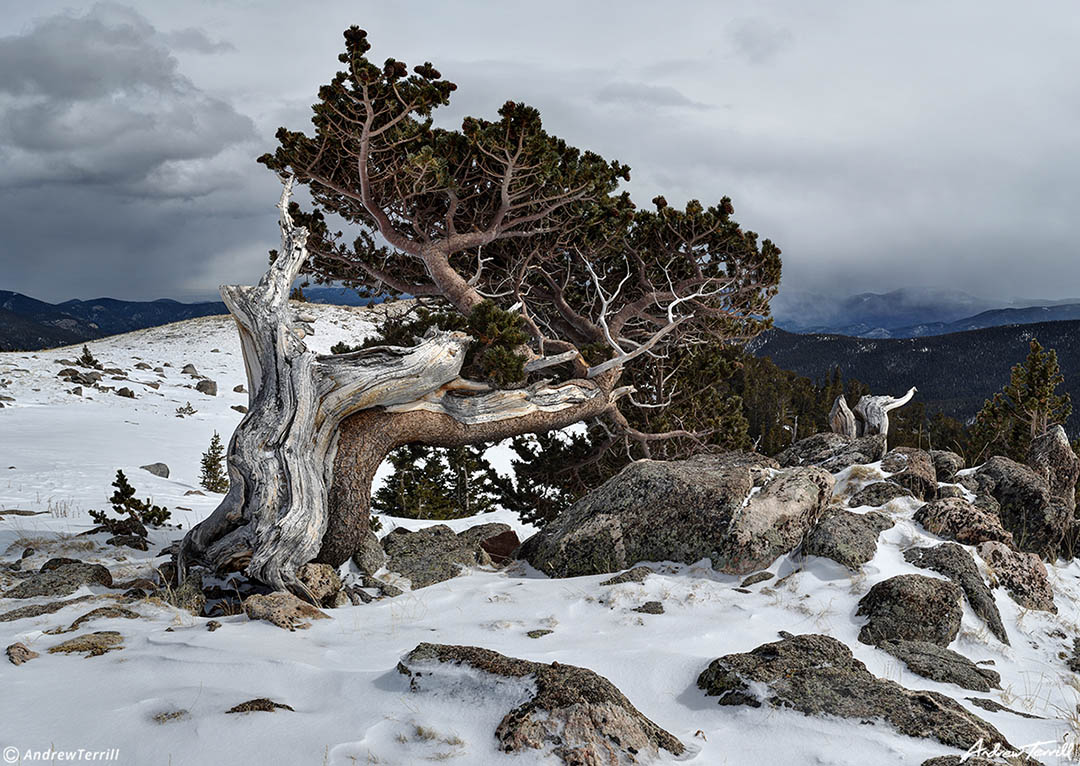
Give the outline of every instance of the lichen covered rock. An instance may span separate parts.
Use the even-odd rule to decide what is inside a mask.
[[[1013,545],[1013,536],[1001,525],[1001,520],[993,511],[991,506],[974,504],[962,498],[948,497],[935,500],[925,504],[916,511],[914,519],[928,531],[941,537],[965,544],[974,545],[986,541],[997,541],[1009,545]]]
[[[894,526],[894,522],[882,514],[875,512],[860,514],[838,508],[829,508],[808,535],[803,549],[806,554],[829,558],[853,570],[857,570],[873,558],[877,550],[877,539],[881,532]]]
[[[729,453],[668,462],[645,460],[635,462],[570,507],[544,529],[524,543],[518,555],[551,576],[564,577],[615,572],[645,561],[674,561],[690,564],[709,557],[715,570],[742,575],[768,567],[777,557],[794,549],[817,520],[831,495],[834,479],[824,470],[812,467],[771,471],[772,460],[747,453]]]
[[[1049,582],[1045,565],[1037,555],[1013,550],[1000,543],[994,542],[987,542],[979,545],[976,550],[991,570],[993,577],[1006,588],[1009,594],[1016,603],[1026,608],[1056,613],[1057,609]]]
[[[310,628],[310,620],[328,618],[328,616],[312,605],[305,602],[288,592],[276,592],[268,594],[258,594],[250,596],[243,601],[243,608],[250,620],[264,620],[276,626],[291,631]]]
[[[509,753],[536,750],[549,751],[569,766],[616,766],[640,763],[642,758],[656,757],[661,749],[678,756],[686,750],[679,740],[640,713],[614,685],[591,670],[561,663],[544,664],[508,657],[483,648],[423,643],[407,654],[397,668],[409,678],[410,689],[419,693],[438,688],[448,679],[459,689],[466,687],[470,675],[462,676],[462,668],[476,680],[477,692],[489,698],[491,684],[513,690],[519,704],[504,716],[494,733],[503,751]]]
[[[3,594],[4,598],[31,598],[41,596],[68,596],[84,585],[99,585],[107,587],[112,586],[112,578],[108,569],[102,565],[71,561],[31,576]]]
[[[963,612],[960,603],[962,595],[961,588],[949,581],[917,574],[907,574],[893,577],[875,584],[860,601],[856,615],[869,617],[859,634],[859,642],[875,645],[884,641],[908,640],[929,642],[945,647],[958,635]]]
[[[769,706],[796,710],[807,715],[843,717],[869,723],[882,720],[907,736],[935,739],[945,745],[967,750],[981,740],[991,746],[996,743],[1011,747],[1003,735],[990,724],[969,712],[953,699],[935,692],[910,690],[894,682],[873,676],[842,642],[827,636],[809,634],[785,637],[780,641],[761,645],[748,653],[730,654],[713,661],[698,678],[697,685],[708,696],[717,698],[720,705]]]

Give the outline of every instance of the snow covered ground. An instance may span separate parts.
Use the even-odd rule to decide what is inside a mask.
[[[499,754],[493,729],[512,704],[497,695],[412,695],[394,665],[419,642],[478,645],[515,657],[585,666],[610,679],[642,712],[689,746],[687,755],[661,761],[700,764],[914,764],[951,750],[933,741],[902,737],[886,726],[813,718],[786,711],[719,706],[696,688],[695,680],[712,659],[778,639],[777,631],[827,633],[846,643],[872,672],[911,687],[937,690],[961,701],[976,694],[914,676],[892,657],[855,639],[863,620],[854,616],[857,601],[875,582],[905,571],[934,576],[905,563],[900,551],[913,543],[937,541],[911,520],[916,504],[899,499],[888,508],[898,524],[881,535],[877,557],[857,577],[828,559],[784,557],[770,569],[784,579],[737,591],[738,578],[715,574],[705,565],[658,564],[645,583],[600,587],[603,576],[550,580],[522,563],[501,571],[476,569],[448,582],[365,605],[331,610],[332,618],[293,633],[241,616],[221,617],[222,628],[210,633],[204,619],[148,601],[132,606],[144,620],[102,619],[88,628],[122,632],[125,648],[94,658],[46,653],[60,638],[45,633],[102,604],[84,602],[45,616],[0,622],[0,648],[19,641],[42,655],[17,668],[0,658],[0,750],[117,750],[120,764],[298,764],[551,763],[539,754]],[[89,343],[95,357],[137,382],[103,381],[135,390],[135,400],[87,389],[79,398],[55,375],[80,349],[0,354],[0,396],[13,397],[0,412],[0,509],[43,511],[43,515],[0,517],[0,560],[13,561],[33,547],[25,566],[36,568],[51,556],[66,555],[106,564],[118,581],[147,572],[158,550],[214,509],[216,497],[185,494],[198,488],[199,459],[215,430],[227,439],[248,396],[232,389],[246,381],[232,320],[212,316]],[[1003,690],[981,695],[1038,718],[988,712],[963,702],[1020,746],[1043,741],[1047,748],[1080,735],[1080,683],[1059,656],[1080,633],[1079,564],[1050,568],[1059,615],[1021,610],[999,589],[994,593],[1013,646],[998,644],[966,604],[961,635],[951,647],[975,660],[993,659]],[[73,536],[93,525],[86,511],[104,507],[116,469],[123,469],[139,493],[169,507],[180,530],[155,531],[150,553],[94,545]],[[316,330],[308,345],[323,351],[338,340],[355,341],[371,329],[364,310],[312,305]],[[289,705],[296,711],[225,715],[231,706],[259,696]],[[219,385],[216,398],[200,394],[181,369],[188,362]],[[450,522],[457,529],[492,520],[510,523],[523,538],[531,532],[508,513]],[[647,600],[661,600],[667,612],[653,616],[630,611]],[[170,465],[170,479],[156,478],[138,466],[159,461]],[[1,600],[0,613],[40,600]],[[414,529],[428,522],[386,520],[384,531],[399,523]],[[189,402],[198,413],[178,419],[175,410]],[[554,631],[538,640],[525,635],[538,627]],[[76,595],[106,592],[101,587],[83,587]],[[134,368],[140,360],[165,374]],[[1069,763],[1067,758],[1045,757],[1044,763]]]

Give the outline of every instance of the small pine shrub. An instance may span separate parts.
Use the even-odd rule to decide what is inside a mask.
[[[224,493],[228,491],[229,481],[223,466],[224,456],[224,449],[218,433],[214,431],[208,450],[202,455],[200,484],[206,490],[217,493]]]
[[[188,401],[184,406],[176,409],[176,416],[182,418],[188,415],[194,415],[197,411]]]
[[[351,353],[363,347],[359,346],[352,346],[343,342],[338,342],[331,347],[330,352],[335,355]]]
[[[107,516],[105,511],[90,510],[89,514],[95,522],[115,534],[121,532],[131,533],[130,526],[122,526],[129,518],[139,523],[157,527],[164,525],[171,515],[167,508],[153,505],[150,499],[140,500],[135,497],[135,489],[129,482],[122,470],[118,470],[112,486],[116,489],[109,501],[112,505],[112,511],[122,518],[117,519]]]

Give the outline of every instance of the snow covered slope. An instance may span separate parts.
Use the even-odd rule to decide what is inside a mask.
[[[667,764],[914,764],[951,750],[933,741],[903,737],[884,725],[815,718],[768,708],[722,707],[699,691],[694,682],[712,659],[776,640],[778,631],[826,633],[846,643],[874,674],[957,698],[983,696],[1038,719],[969,707],[1019,745],[1076,737],[1080,684],[1059,656],[1080,632],[1079,565],[1050,568],[1059,614],[1021,610],[999,589],[994,593],[1013,646],[999,644],[965,603],[962,633],[952,647],[974,660],[990,659],[1002,677],[1002,690],[980,695],[915,676],[889,655],[855,640],[863,619],[854,616],[857,602],[875,582],[898,573],[934,574],[905,563],[900,551],[914,543],[938,541],[910,519],[916,503],[900,499],[886,508],[897,524],[880,537],[877,556],[856,576],[829,560],[786,555],[770,568],[780,578],[741,592],[738,578],[717,574],[707,567],[658,563],[645,583],[602,587],[605,576],[550,580],[522,563],[501,571],[477,569],[444,583],[360,606],[339,608],[307,630],[290,633],[240,615],[221,617],[222,628],[208,632],[207,621],[149,600],[129,605],[142,619],[99,619],[87,628],[121,632],[125,648],[92,658],[46,653],[61,638],[46,633],[103,603],[85,602],[42,616],[0,622],[0,649],[18,640],[42,655],[17,668],[0,659],[0,748],[73,750],[118,748],[120,764],[419,764],[443,761],[465,765],[553,763],[538,752],[509,757],[497,751],[493,730],[507,710],[507,700],[412,694],[395,667],[400,657],[421,642],[478,645],[518,658],[586,666],[611,680],[642,712],[688,745],[688,754]],[[135,400],[87,389],[79,398],[55,375],[80,349],[0,355],[0,396],[13,397],[0,412],[0,509],[40,510],[41,516],[0,516],[0,561],[14,561],[32,547],[23,567],[35,569],[54,555],[105,563],[117,581],[147,573],[157,551],[211,511],[218,499],[185,493],[197,488],[199,458],[215,430],[227,439],[247,398],[232,387],[246,383],[236,334],[228,317],[208,317],[96,341],[89,348],[106,366],[122,369],[130,380],[104,383],[133,388]],[[154,531],[150,553],[102,546],[74,536],[92,526],[86,511],[104,506],[116,468],[123,469],[140,494],[169,507],[182,530]],[[318,319],[309,345],[323,351],[338,340],[356,341],[372,328],[364,309],[306,305]],[[259,696],[290,705],[295,711],[225,715],[230,707]],[[203,396],[181,369],[187,363],[218,383],[217,397]],[[524,537],[531,531],[503,512],[449,523],[457,529],[488,521],[509,522]],[[838,493],[870,480],[876,465],[849,483],[850,470],[839,474]],[[663,601],[666,613],[652,616],[631,610],[649,599]],[[169,479],[154,477],[137,466],[160,461],[170,465]],[[0,600],[0,613],[46,599]],[[176,409],[190,402],[198,413],[178,419]],[[84,586],[75,595],[104,594],[105,588]],[[134,367],[139,362],[164,369],[164,376]],[[554,631],[536,640],[526,634],[541,627]],[[415,528],[427,522],[385,520]],[[0,591],[14,583],[0,573]],[[1047,764],[1071,761],[1043,756]]]

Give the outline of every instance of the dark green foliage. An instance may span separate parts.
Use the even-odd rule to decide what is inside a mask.
[[[277,173],[291,173],[309,190],[314,207],[309,213],[292,203],[289,214],[310,232],[308,273],[320,282],[335,281],[373,293],[441,300],[435,314],[459,313],[458,318],[429,318],[428,326],[464,330],[477,339],[467,364],[468,376],[507,388],[526,384],[521,347],[526,343],[534,354],[590,348],[587,358],[606,359],[615,353],[597,321],[602,303],[623,353],[646,343],[670,320],[656,355],[685,341],[745,340],[768,325],[768,305],[781,275],[780,249],[732,221],[733,205],[726,197],[710,207],[692,199],[682,210],[657,197],[654,210],[638,209],[620,185],[629,180],[629,167],[575,147],[545,131],[537,109],[508,100],[493,120],[465,116],[458,131],[435,126],[431,114],[448,103],[455,86],[428,62],[410,69],[392,57],[380,65],[367,57],[372,47],[365,31],[353,26],[345,32],[344,66],[319,92],[313,111],[311,135],[282,128],[277,133],[278,148],[258,160]],[[330,216],[345,223],[356,237],[351,241],[329,227]],[[568,364],[560,371],[545,367],[538,377],[582,371]],[[651,357],[642,354],[632,363],[647,367]],[[386,332],[386,343],[406,345]]]
[[[175,409],[176,416],[182,418],[188,415],[194,415],[197,411],[188,401],[183,407],[179,407]]]
[[[338,342],[331,347],[330,352],[335,355],[347,354],[355,351],[362,347],[358,346],[353,346],[343,342]]]
[[[608,476],[596,457],[603,454],[597,449],[607,436],[596,421],[575,428],[570,432],[552,432],[515,437],[509,444],[517,457],[512,461],[512,478],[501,478],[499,484],[499,504],[518,515],[523,522],[539,526],[546,524],[590,489],[602,483]]]
[[[224,447],[216,430],[213,434],[208,450],[201,456],[201,466],[200,485],[206,490],[217,493],[224,493],[228,491],[229,485],[229,479],[223,467],[224,457]]]
[[[93,355],[88,346],[84,344],[81,355],[76,361],[77,364],[81,366],[93,369],[102,369],[102,365]]]
[[[490,301],[484,301],[469,314],[465,330],[477,341],[470,349],[471,358],[467,357],[466,364],[474,366],[479,373],[477,377],[499,387],[510,387],[522,383],[526,377],[523,368],[525,358],[515,350],[529,339],[523,328],[524,321],[521,316],[501,309]]]
[[[393,451],[388,458],[394,472],[372,497],[372,510],[398,517],[441,520],[465,517],[494,510],[499,478],[484,456],[482,447],[435,448],[417,444],[411,444]]]
[[[115,491],[109,501],[112,505],[113,512],[122,518],[116,519],[107,516],[105,511],[90,510],[89,514],[93,520],[113,533],[131,533],[131,527],[118,527],[127,519],[132,519],[140,524],[155,526],[161,526],[167,522],[171,515],[167,508],[153,505],[150,499],[140,500],[135,497],[135,489],[131,486],[122,470],[118,470],[113,485]]]
[[[301,302],[309,302],[303,291],[303,288],[306,284],[294,287],[290,293],[289,300]]]
[[[972,442],[976,463],[992,455],[1000,455],[1024,462],[1032,440],[1044,433],[1052,426],[1065,423],[1071,413],[1071,399],[1068,393],[1059,394],[1055,391],[1065,382],[1054,350],[1044,350],[1037,340],[1032,339],[1026,359],[1012,368],[1009,382],[992,399],[988,399],[976,417],[972,430]]]
[[[516,437],[510,444],[517,456],[513,462],[513,479],[502,480],[499,504],[519,514],[523,521],[542,526],[568,505],[615,474],[633,460],[647,457],[660,460],[677,460],[705,450],[736,450],[752,448],[751,428],[742,394],[742,354],[734,347],[704,346],[674,351],[665,359],[652,360],[652,366],[636,366],[625,371],[623,380],[638,389],[632,396],[638,405],[625,408],[626,427],[642,433],[682,434],[644,442],[622,436],[598,419],[567,432]]]

